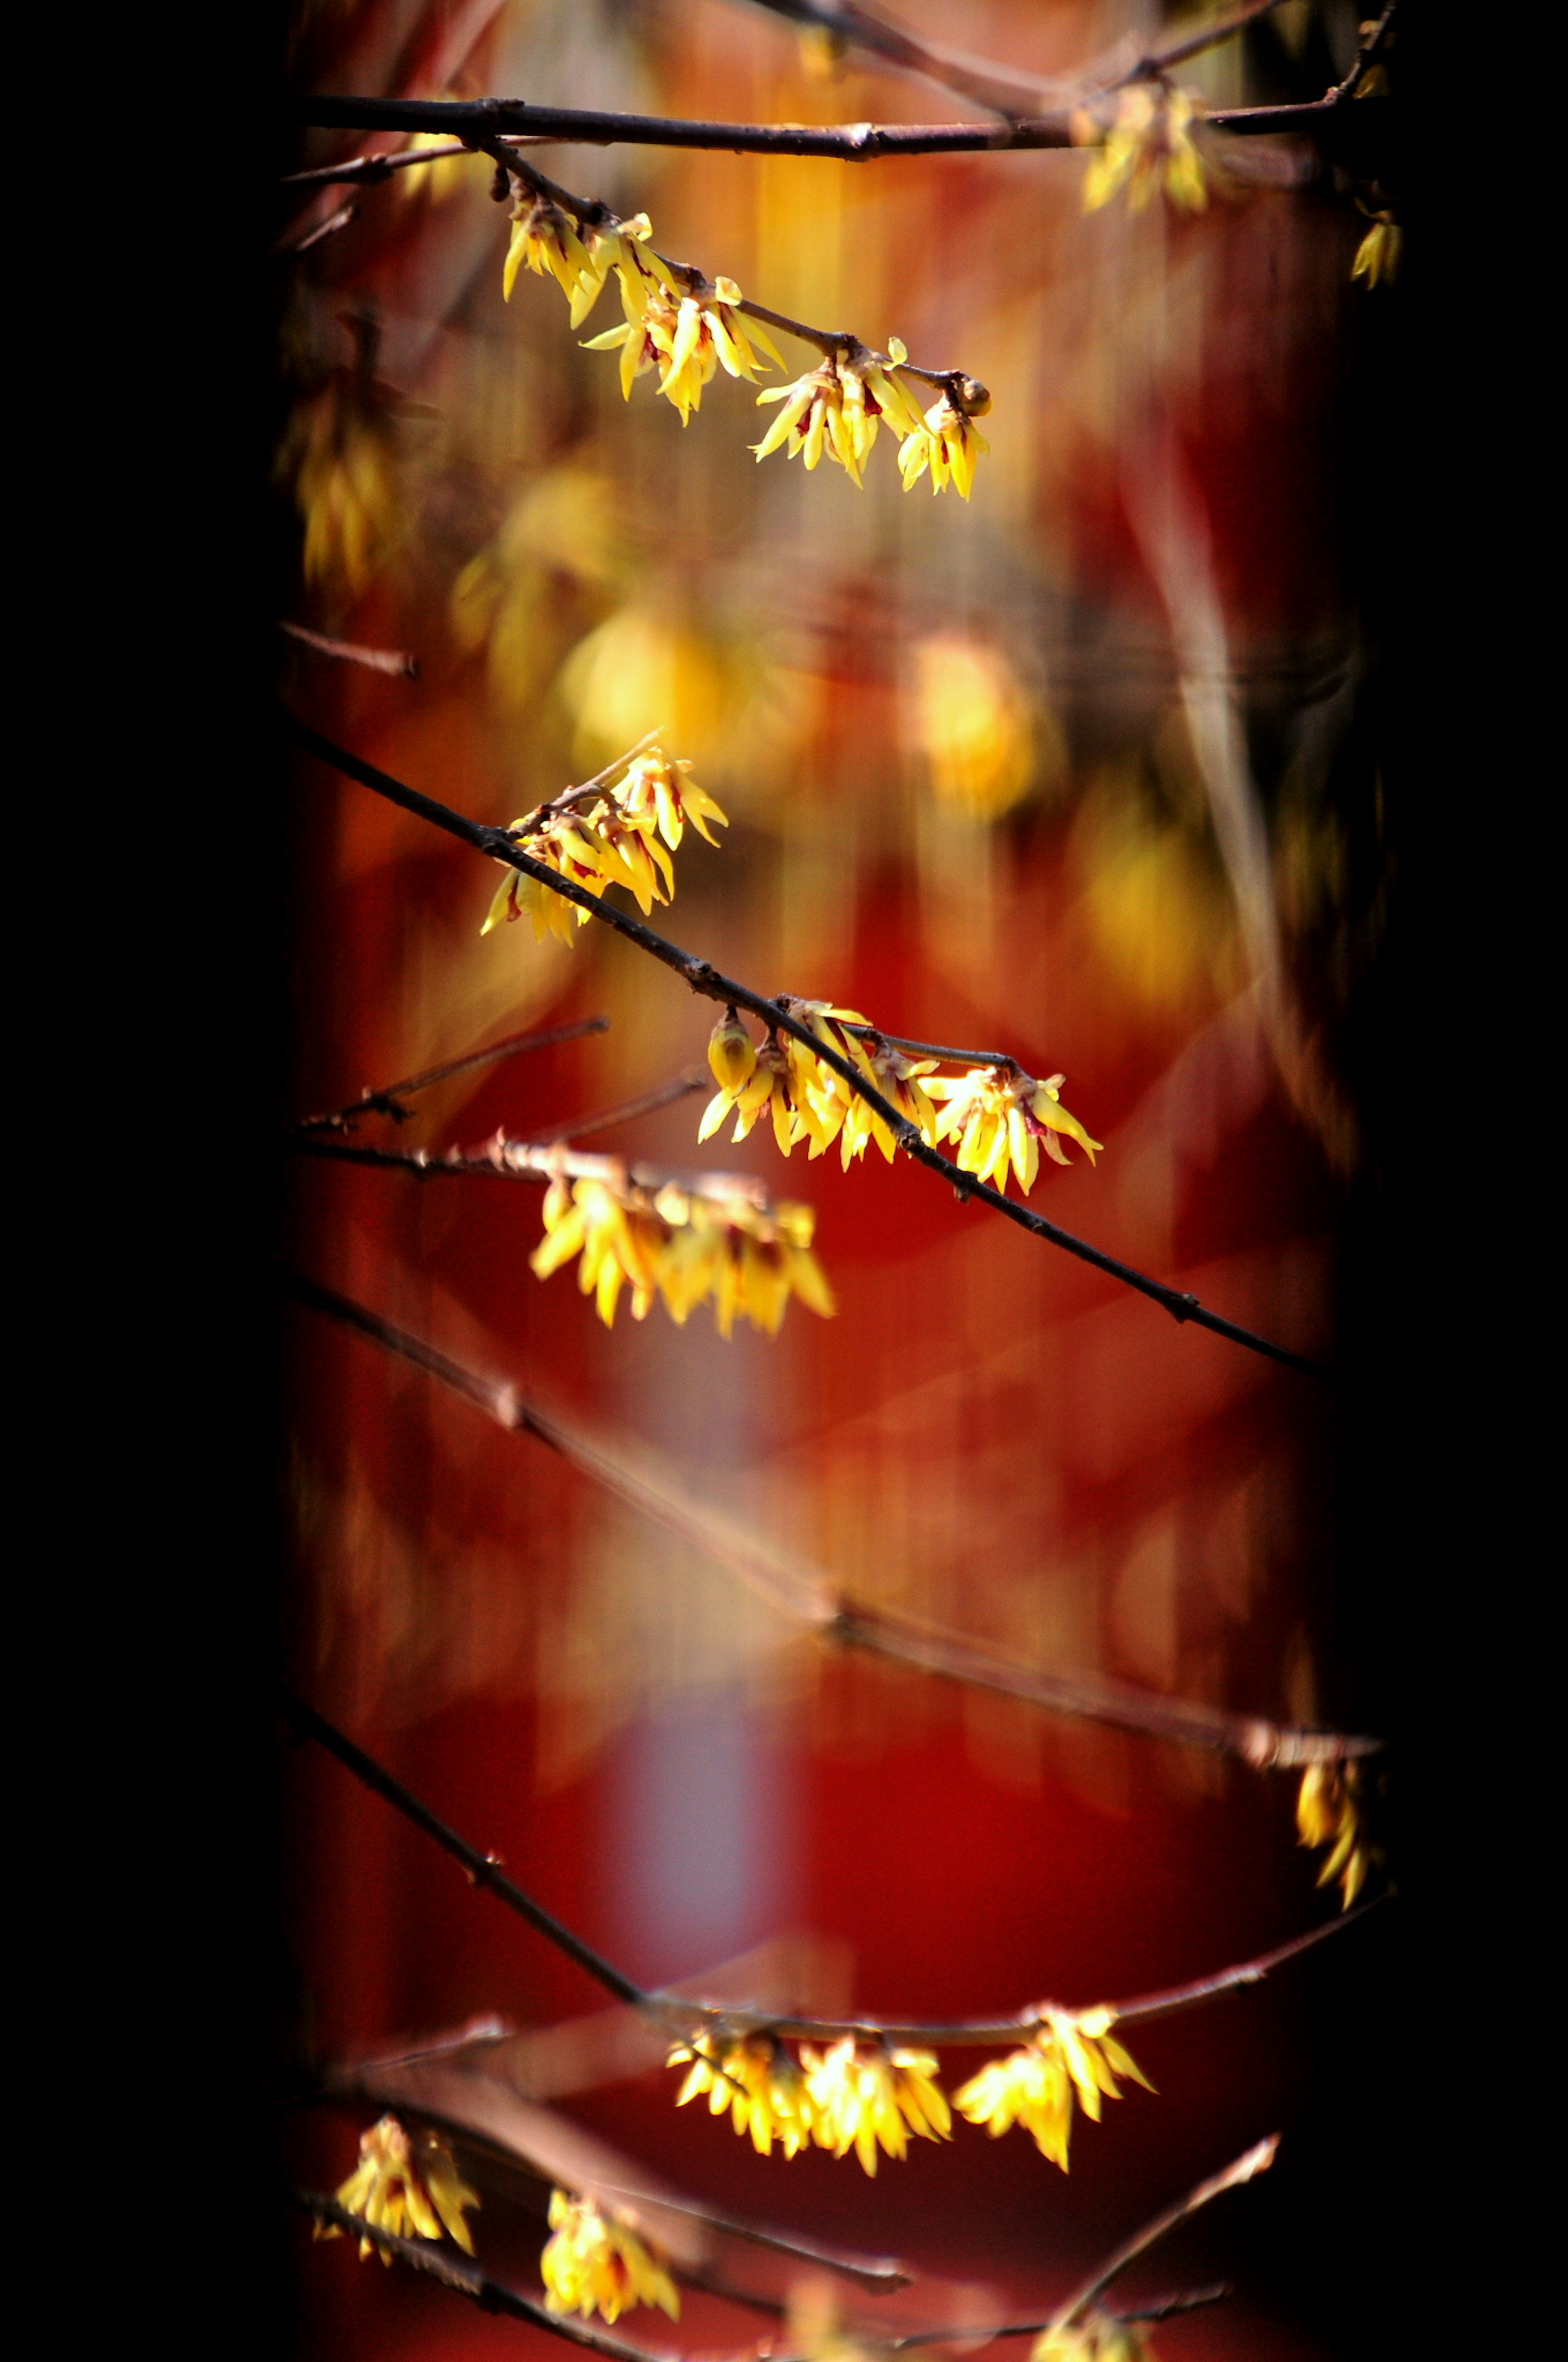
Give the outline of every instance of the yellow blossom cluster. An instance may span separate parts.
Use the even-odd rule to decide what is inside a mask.
[[[1143,2362],[1152,2350],[1145,2325],[1092,2312],[1072,2326],[1047,2332],[1036,2340],[1032,2350],[1032,2362]]]
[[[582,801],[570,794],[513,822],[509,832],[530,856],[594,894],[618,884],[631,891],[644,915],[673,898],[675,884],[670,853],[679,846],[687,822],[711,844],[717,844],[708,821],[728,825],[725,812],[691,778],[691,762],[670,757],[656,745],[629,758],[620,782]],[[481,933],[529,912],[536,940],[550,933],[569,945],[591,913],[542,883],[510,867],[490,905]]]
[[[654,2250],[626,2224],[601,2212],[591,2199],[572,2197],[559,2188],[553,2190],[549,2211],[550,2238],[541,2256],[541,2274],[546,2289],[545,2305],[552,2313],[576,2313],[590,2319],[597,2310],[612,2324],[621,2312],[640,2304],[659,2306],[673,2319],[679,2319],[681,2301],[672,2278]]]
[[[734,281],[722,275],[711,281],[689,267],[672,265],[652,247],[652,226],[645,213],[623,220],[598,203],[573,212],[559,197],[514,183],[519,189],[503,275],[503,294],[509,301],[521,269],[554,278],[568,299],[573,327],[587,320],[613,270],[620,291],[624,319],[584,342],[586,350],[619,350],[622,396],[649,370],[686,425],[718,370],[754,384],[759,369],[785,366],[776,347]],[[814,471],[825,455],[842,466],[857,487],[883,418],[900,441],[899,462],[906,490],[929,471],[934,492],[951,483],[969,499],[976,458],[990,448],[972,421],[990,408],[990,394],[976,380],[954,377],[929,408],[923,409],[898,372],[907,368],[907,348],[894,337],[883,356],[850,338],[837,340],[820,365],[788,386],[765,389],[757,401],[784,406],[754,449],[759,461],[782,447]]]
[[[777,1334],[792,1295],[825,1319],[837,1309],[828,1283],[811,1248],[816,1216],[811,1207],[785,1201],[758,1202],[740,1182],[726,1187],[718,1175],[701,1190],[671,1181],[652,1189],[620,1175],[584,1175],[570,1183],[558,1173],[547,1191],[543,1211],[545,1235],[531,1260],[531,1269],[543,1280],[576,1256],[581,1291],[594,1296],[600,1319],[611,1327],[622,1288],[630,1285],[631,1315],[641,1320],[658,1296],[676,1325],[683,1325],[695,1307],[711,1297],[718,1333],[729,1339],[737,1316],[771,1334]]]
[[[1125,185],[1131,211],[1142,211],[1159,188],[1179,210],[1203,211],[1208,202],[1205,169],[1190,133],[1198,110],[1190,93],[1140,80],[1120,92],[1115,116],[1107,128],[1084,109],[1074,114],[1071,128],[1075,143],[1097,148],[1085,177],[1082,202],[1085,212],[1100,209]]]
[[[1369,289],[1392,282],[1398,274],[1403,239],[1402,230],[1390,214],[1382,213],[1376,215],[1358,246],[1351,271],[1352,280],[1363,280]]]
[[[849,1062],[932,1143],[956,1139],[959,1168],[1005,1189],[1010,1169],[1026,1194],[1037,1175],[1041,1146],[1059,1164],[1069,1162],[1058,1135],[1077,1139],[1091,1161],[1101,1147],[1059,1100],[1062,1074],[1038,1082],[1016,1065],[975,1067],[957,1077],[937,1077],[938,1059],[908,1056],[876,1032],[860,1012],[826,1002],[784,998],[780,1005]],[[839,1138],[844,1169],[873,1139],[891,1163],[896,1143],[890,1127],[841,1075],[793,1036],[771,1031],[759,1048],[732,1008],[713,1030],[708,1060],[719,1088],[704,1111],[697,1137],[705,1141],[734,1112],[733,1141],[744,1139],[765,1109],[771,1114],[776,1143],[786,1157],[802,1139],[815,1158]]]
[[[1306,1768],[1298,1799],[1297,1818],[1300,1844],[1309,1848],[1332,1847],[1316,1882],[1321,1888],[1337,1880],[1342,1891],[1342,1908],[1348,1909],[1364,1885],[1375,1856],[1365,1838],[1359,1802],[1360,1776],[1356,1764],[1313,1763]]]
[[[1075,2093],[1086,2114],[1099,2122],[1102,2096],[1120,2097],[1116,2075],[1129,2076],[1147,2089],[1153,2088],[1124,2047],[1109,2033],[1116,2014],[1107,2005],[1075,2014],[1052,2009],[1043,2013],[1044,2021],[1026,2046],[988,2065],[955,2094],[954,2104],[970,2124],[984,2125],[994,2137],[1019,2122],[1033,2136],[1042,2154],[1066,2172]]]
[[[671,2049],[667,2064],[689,2066],[676,2104],[707,2093],[711,2114],[729,2113],[737,2134],[749,2132],[759,2152],[768,2154],[776,2136],[789,2157],[812,2143],[843,2158],[852,2147],[866,2173],[875,2176],[879,2148],[900,2160],[906,2155],[909,2134],[932,2140],[950,2137],[950,2111],[937,2081],[938,2059],[928,2051],[884,2047],[847,2035],[822,2053],[803,2045],[798,2065],[775,2037],[765,2035],[731,2038],[700,2033]]]
[[[479,2204],[478,2196],[461,2180],[451,2150],[440,2136],[425,2129],[411,2136],[394,2116],[388,2114],[361,2136],[359,2166],[334,2193],[340,2205],[369,2224],[396,2235],[439,2240],[444,2229],[470,2256],[475,2250],[463,2209]],[[316,2236],[330,2239],[341,2235],[336,2225],[318,2224]],[[362,2236],[358,2249],[362,2260],[373,2252],[374,2241]],[[383,2263],[391,2263],[389,2251],[380,2249]]]

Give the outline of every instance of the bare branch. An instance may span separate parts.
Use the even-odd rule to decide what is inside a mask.
[[[411,652],[367,647],[327,637],[283,618],[279,627],[286,635],[320,654],[337,660],[351,662],[395,678],[416,679],[420,670],[417,659]],[[303,244],[293,250],[304,251]],[[324,235],[324,229],[315,235]]]
[[[1002,2018],[928,2023],[903,2022],[868,2014],[839,2019],[798,2016],[741,2003],[704,2002],[700,1997],[641,1989],[502,1873],[499,1856],[482,1852],[446,1825],[388,1770],[302,1700],[284,1692],[281,1709],[300,1736],[313,1739],[462,1865],[473,1883],[485,1886],[610,1992],[645,2014],[685,2032],[708,2025],[737,2036],[757,2030],[790,2039],[833,2040],[850,2035],[894,2045],[999,2048],[1047,2025],[1052,2004],[1037,2003]],[[1169,1995],[1148,1995],[1124,2008],[1112,2003],[1113,2021],[1154,2018],[1263,1979],[1270,1967],[1306,1949],[1364,1915],[1370,1905],[1329,1922],[1274,1953],[1234,1967],[1197,1984],[1171,1989]]]
[[[388,1086],[365,1089],[358,1099],[339,1109],[302,1119],[294,1128],[299,1132],[345,1128],[363,1113],[381,1113],[403,1121],[411,1113],[400,1102],[414,1093],[486,1064],[609,1030],[609,1017],[598,1015],[553,1028],[520,1032],[486,1047]]]
[[[358,2218],[327,2194],[291,2186],[288,2191],[292,2202],[319,2223],[369,2242],[378,2251],[390,2255],[479,2304],[486,2311],[507,2314],[619,2362],[685,2362],[681,2356],[637,2345],[572,2314],[558,2314],[491,2278],[477,2265],[442,2244],[405,2238]]]
[[[1156,1302],[1179,1322],[1191,1322],[1322,1384],[1338,1383],[1325,1367],[1214,1313],[1194,1296],[1175,1290],[1102,1251],[966,1172],[927,1142],[917,1127],[879,1093],[856,1065],[793,1016],[783,996],[772,1001],[663,937],[638,921],[521,850],[508,832],[474,821],[382,772],[280,709],[280,727],[292,742],[352,779],[579,906],[680,976],[692,990],[723,1005],[747,1009],[775,1032],[788,1032],[842,1078],[885,1123],[897,1145],[954,1188],[960,1200],[975,1198],[1036,1237],[1044,1239]]]
[[[451,157],[476,153],[469,142],[455,139],[425,148],[414,148],[384,155],[368,155],[347,160],[341,163],[284,175],[279,185],[287,188],[301,188],[342,183],[378,183],[400,170]]]
[[[636,1119],[706,1088],[708,1078],[695,1069],[688,1069],[646,1093],[602,1110],[562,1121],[553,1126],[534,1130],[529,1146],[537,1148],[581,1139]]]
[[[1174,2292],[1149,2301],[1146,2304],[1118,2312],[1113,2317],[1121,2323],[1157,2323],[1223,2301],[1234,2292],[1231,2283],[1218,2283],[1190,2290]],[[972,2343],[973,2334],[949,2326],[905,2334],[891,2340],[891,2351],[900,2353],[926,2346]],[[1049,2320],[1043,2319],[1004,2323],[987,2331],[986,2337],[992,2340],[1040,2334],[1051,2326]]]
[[[712,1170],[685,1171],[566,1148],[564,1140],[626,1120],[628,1116],[703,1087],[701,1082],[680,1078],[677,1085],[566,1128],[541,1141],[517,1142],[499,1133],[478,1152],[399,1151],[316,1137],[286,1136],[283,1144],[287,1151],[332,1160],[401,1171],[419,1179],[480,1176],[543,1186],[559,1175],[604,1181],[620,1189],[627,1186],[652,1196],[671,1184],[689,1195],[724,1205],[738,1200],[765,1214],[775,1202],[756,1175]]]
[[[1069,2327],[1132,2262],[1189,2217],[1225,2191],[1246,2183],[1272,2165],[1281,2138],[1277,2134],[1261,2141],[1216,2175],[1205,2180],[1126,2241],[1069,2300],[1047,2324],[1047,2334],[1058,2334]]]
[[[302,256],[330,237],[346,228],[357,217],[360,208],[356,201],[349,201],[298,238],[287,236],[276,242],[271,250],[276,259],[291,259]]]

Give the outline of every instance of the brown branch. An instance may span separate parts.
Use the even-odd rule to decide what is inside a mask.
[[[614,1106],[533,1131],[529,1145],[535,1148],[582,1139],[654,1111],[707,1087],[707,1078],[695,1068],[689,1070],[639,1096]]]
[[[404,1172],[416,1178],[477,1177],[544,1185],[558,1176],[592,1179],[655,1195],[668,1185],[720,1205],[739,1199],[763,1213],[775,1203],[755,1175],[715,1171],[689,1172],[569,1149],[563,1142],[513,1141],[499,1133],[479,1152],[401,1151],[297,1134],[285,1136],[282,1145],[290,1153]],[[597,1129],[625,1119],[627,1109],[612,1109],[585,1128]],[[666,1088],[657,1103],[703,1086],[682,1082],[680,1093]],[[642,1111],[642,1103],[631,1102],[632,1111]]]
[[[1157,2323],[1223,2301],[1234,2293],[1231,2283],[1218,2283],[1193,2290],[1169,2293],[1117,2312],[1113,2318],[1121,2323]],[[905,2334],[891,2340],[890,2351],[900,2353],[920,2347],[948,2344],[970,2345],[976,2334],[949,2326]],[[1039,2334],[1051,2327],[1049,2319],[1003,2323],[984,2333],[987,2341]]]
[[[861,1069],[792,1015],[785,995],[771,1000],[663,937],[621,910],[522,851],[508,832],[479,823],[384,773],[280,708],[280,726],[292,742],[341,773],[583,909],[681,977],[692,990],[722,1005],[746,1009],[775,1032],[787,1032],[836,1074],[881,1118],[899,1147],[953,1187],[960,1200],[976,1199],[1020,1227],[1150,1298],[1179,1322],[1191,1322],[1322,1384],[1338,1383],[1323,1366],[1212,1312],[1194,1296],[1174,1289],[1118,1260],[963,1170],[927,1142],[919,1130],[868,1082]]]
[[[1184,1700],[1166,1698],[1091,1675],[1047,1673],[990,1655],[959,1638],[847,1602],[836,1582],[820,1569],[784,1554],[750,1527],[730,1522],[651,1461],[639,1469],[561,1418],[528,1404],[516,1384],[488,1378],[363,1307],[283,1266],[280,1280],[295,1299],[356,1330],[382,1350],[423,1369],[510,1431],[532,1434],[621,1501],[689,1540],[779,1612],[838,1646],[857,1649],[964,1684],[1022,1699],[1057,1713],[1232,1756],[1260,1771],[1345,1760],[1381,1751],[1379,1739],[1273,1724]],[[353,1150],[355,1159],[384,1161],[380,1153]]]
[[[291,2202],[320,2223],[371,2243],[378,2252],[390,2255],[480,2305],[484,2311],[509,2315],[611,2358],[611,2362],[685,2362],[684,2356],[639,2345],[597,2328],[576,2315],[554,2313],[543,2303],[525,2297],[488,2275],[481,2267],[442,2244],[405,2238],[356,2216],[327,2194],[290,2185],[288,2193]]]
[[[341,183],[378,183],[400,170],[448,158],[477,152],[467,141],[455,139],[430,148],[407,149],[383,155],[362,156],[339,163],[283,175],[280,185],[286,188],[302,188]]]
[[[337,660],[354,663],[394,678],[418,678],[420,665],[411,652],[367,647],[327,637],[288,620],[280,618],[280,628],[286,635],[320,654]],[[294,251],[304,251],[302,245]]]
[[[339,1109],[302,1119],[293,1129],[299,1132],[344,1129],[363,1113],[382,1113],[402,1121],[411,1113],[400,1103],[407,1096],[488,1063],[609,1030],[607,1016],[598,1015],[553,1028],[521,1032],[499,1042],[386,1087],[364,1089],[358,1099]]]
[[[842,1024],[843,1031],[871,1043],[873,1046],[880,1043],[946,1063],[1019,1070],[1018,1061],[1008,1054],[964,1049],[938,1044],[894,1033],[871,1024],[858,1024],[847,1021]]]
[[[463,1866],[472,1883],[484,1886],[609,1991],[645,2015],[686,2033],[708,2025],[737,2037],[753,2030],[789,2039],[836,2040],[850,2035],[896,2047],[1001,2047],[1047,2025],[1052,2004],[1036,2003],[1004,2017],[946,2022],[905,2022],[871,2014],[835,2019],[799,2015],[745,2003],[707,2002],[697,1996],[641,1989],[501,1872],[499,1856],[483,1852],[445,1824],[389,1772],[303,1701],[284,1692],[281,1709],[301,1737],[312,1738]],[[1143,2020],[1179,2011],[1264,1978],[1271,1968],[1365,1915],[1370,1905],[1331,1921],[1275,1952],[1222,1971],[1212,1978],[1121,2006],[1111,2004],[1113,2022]]]
[[[1216,2197],[1249,2181],[1272,2165],[1280,2142],[1277,2134],[1262,2140],[1222,2171],[1198,2186],[1126,2241],[1060,2308],[1047,2326],[1047,2335],[1058,2335],[1092,2305],[1099,2295],[1139,2256]]]
[[[344,204],[302,237],[296,238],[286,236],[275,243],[271,250],[275,259],[292,259],[302,256],[330,237],[346,228],[357,216],[361,207],[356,200]]]

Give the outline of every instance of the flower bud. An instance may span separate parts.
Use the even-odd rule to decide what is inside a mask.
[[[721,1089],[734,1094],[745,1084],[756,1067],[756,1053],[754,1044],[732,1007],[714,1028],[707,1052],[709,1065]]]

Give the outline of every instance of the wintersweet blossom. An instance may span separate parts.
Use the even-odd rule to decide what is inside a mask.
[[[958,1166],[1005,1192],[1010,1167],[1016,1174],[1020,1187],[1028,1195],[1037,1175],[1041,1147],[1058,1164],[1069,1163],[1058,1135],[1071,1137],[1081,1145],[1091,1163],[1102,1147],[1059,1101],[1059,1088],[1066,1076],[1058,1074],[1039,1082],[1016,1065],[975,1068],[959,1077],[934,1079],[924,1086],[929,1098],[945,1102],[938,1120],[938,1138],[959,1140]]]
[[[934,493],[942,491],[950,480],[966,501],[970,497],[977,456],[988,453],[991,447],[973,424],[974,418],[990,411],[991,394],[977,380],[966,379],[949,387],[906,431],[898,456],[905,491],[910,491],[928,469]]]
[[[902,341],[894,337],[884,359],[854,341],[830,354],[819,366],[787,387],[766,389],[757,396],[759,404],[781,403],[784,406],[753,450],[759,462],[783,447],[789,457],[801,456],[808,471],[814,470],[825,454],[841,465],[858,487],[863,484],[862,471],[884,416],[894,433],[904,437],[923,430],[923,415],[896,373],[908,356]]]
[[[1376,215],[1358,246],[1351,271],[1352,280],[1363,280],[1368,289],[1392,282],[1398,274],[1403,240],[1402,230],[1390,214],[1382,213]]]
[[[477,2195],[461,2181],[450,2147],[438,2135],[424,2129],[411,2136],[394,2115],[386,2114],[361,2136],[359,2165],[334,2192],[339,2205],[368,2224],[398,2236],[416,2235],[432,2241],[440,2239],[444,2229],[469,2256],[475,2252],[463,2209],[480,2204]],[[371,2238],[362,2236],[358,2248],[362,2260],[377,2250]],[[315,2235],[331,2239],[341,2235],[336,2225],[321,2224]],[[390,2264],[390,2251],[380,2249],[383,2263]]]
[[[1168,200],[1181,210],[1201,212],[1208,203],[1205,167],[1191,137],[1191,126],[1200,112],[1191,93],[1143,80],[1131,84],[1119,94],[1116,114],[1108,129],[1081,109],[1072,118],[1074,144],[1095,146],[1096,151],[1084,180],[1082,202],[1085,212],[1100,209],[1126,185],[1130,210],[1142,211],[1161,185]]]
[[[1026,2046],[985,2067],[955,2094],[953,2103],[970,2124],[982,2125],[996,2137],[1019,2122],[1030,2132],[1042,2154],[1066,2172],[1075,2093],[1085,2113],[1095,2122],[1101,2117],[1101,2096],[1120,2097],[1115,2076],[1125,2075],[1152,2090],[1135,2060],[1109,2031],[1116,2014],[1107,2004],[1078,2014],[1050,2009]]]
[[[745,1194],[744,1183],[691,1190],[671,1181],[652,1190],[631,1180],[581,1176],[570,1183],[558,1174],[545,1195],[544,1235],[529,1265],[541,1280],[578,1257],[578,1284],[610,1327],[623,1290],[630,1286],[632,1316],[641,1320],[658,1297],[679,1326],[700,1302],[712,1298],[718,1332],[728,1340],[737,1317],[776,1335],[793,1297],[825,1319],[836,1311],[832,1291],[811,1247],[816,1215],[809,1207],[787,1202],[761,1203]]]
[[[801,2055],[815,2117],[814,2138],[843,2158],[852,2147],[864,2171],[872,2176],[877,2171],[878,2147],[901,2160],[906,2154],[908,2133],[928,2139],[949,2138],[951,2117],[947,2100],[935,2080],[938,2060],[927,2051],[864,2045],[850,2034],[821,2054],[803,2045]]]
[[[680,2317],[680,2299],[673,2279],[655,2249],[622,2221],[606,2213],[590,2198],[575,2198],[558,2188],[553,2191],[548,2213],[552,2235],[542,2254],[540,2269],[546,2289],[545,2304],[551,2313],[576,2313],[589,2319],[597,2310],[612,2324],[621,2312],[640,2304],[660,2306],[673,2320]]]
[[[666,2064],[689,2066],[676,2102],[679,2106],[707,2093],[712,2114],[729,2113],[737,2134],[748,2134],[759,2154],[769,2155],[775,2137],[790,2158],[812,2141],[817,2114],[804,2071],[781,2042],[765,2034],[729,2041],[705,2032],[672,2047]]]
[[[1144,2362],[1151,2350],[1145,2324],[1091,2312],[1078,2323],[1062,2330],[1045,2332],[1033,2345],[1031,2362]]]
[[[547,805],[512,822],[509,832],[531,857],[596,895],[619,883],[631,892],[644,914],[674,896],[674,869],[666,847],[677,846],[687,821],[716,844],[708,821],[728,825],[723,810],[690,778],[691,764],[654,747],[630,760],[621,779],[584,804],[555,811]],[[537,880],[503,864],[507,874],[493,898],[481,933],[528,913],[537,940],[548,933],[569,944],[591,913]]]
[[[1342,1908],[1348,1909],[1363,1887],[1375,1856],[1365,1838],[1359,1802],[1360,1776],[1358,1767],[1354,1763],[1317,1763],[1307,1766],[1298,1797],[1297,1818],[1300,1844],[1313,1849],[1329,1844],[1332,1849],[1316,1882],[1320,1888],[1337,1880],[1343,1894]]]
[[[632,382],[650,369],[657,369],[660,390],[679,411],[684,425],[700,405],[703,390],[721,366],[729,376],[754,381],[758,368],[784,365],[765,329],[741,314],[742,292],[733,280],[721,276],[712,283],[656,285],[645,278],[636,283],[624,323],[584,342],[587,350],[621,349],[621,389],[628,399]],[[623,293],[627,292],[629,273],[621,271]]]
[[[938,1118],[922,1079],[936,1071],[936,1060],[909,1058],[894,1045],[878,1037],[869,1042],[851,1035],[850,1052],[874,1087],[918,1129],[928,1143],[936,1144]],[[840,1143],[842,1165],[847,1172],[852,1157],[863,1156],[868,1141],[874,1140],[887,1161],[893,1163],[897,1144],[889,1123],[862,1098],[854,1096],[845,1114]]]

